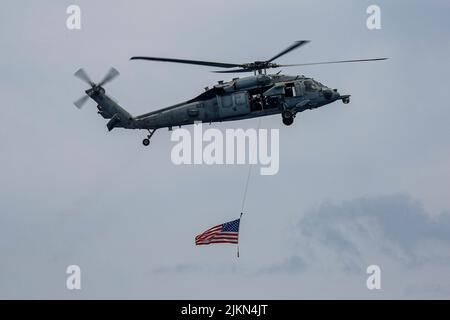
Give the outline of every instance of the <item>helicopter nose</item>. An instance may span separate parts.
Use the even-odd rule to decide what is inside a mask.
[[[336,92],[335,92],[328,88],[327,88],[323,90],[322,89],[322,93],[325,99],[330,100],[334,99],[335,97]]]
[[[335,100],[339,99],[340,95],[340,94],[337,89],[333,89],[333,99],[337,99]]]

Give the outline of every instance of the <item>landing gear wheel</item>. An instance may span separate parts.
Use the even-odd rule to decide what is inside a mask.
[[[143,143],[144,146],[148,146],[150,144],[150,140],[154,133],[155,133],[156,129],[148,129],[149,133],[147,136],[147,138],[143,139],[142,143]]]
[[[286,110],[282,111],[282,117],[283,119],[288,118],[293,118],[293,113],[289,110]]]
[[[284,125],[289,126],[293,124],[294,120],[294,119],[295,118],[291,117],[286,118],[284,116],[282,120]]]
[[[294,114],[289,110],[286,110],[282,111],[282,118],[283,124],[285,124],[287,126],[292,125],[294,121]]]

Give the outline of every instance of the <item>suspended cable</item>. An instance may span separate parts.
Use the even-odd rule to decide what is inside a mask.
[[[247,176],[245,184],[243,196],[242,201],[241,209],[241,213],[243,213],[247,196],[248,188],[252,170],[253,164],[249,164]],[[261,118],[258,118],[257,132],[259,132],[260,127],[261,123]]]

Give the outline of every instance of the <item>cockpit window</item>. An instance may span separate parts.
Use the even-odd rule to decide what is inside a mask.
[[[320,87],[325,87],[323,84],[318,81],[315,80],[315,81],[319,88]]]
[[[316,85],[312,80],[306,80],[304,83],[306,91],[314,91],[318,89],[317,83]]]

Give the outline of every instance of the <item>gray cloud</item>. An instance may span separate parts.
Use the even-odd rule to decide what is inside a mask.
[[[265,269],[282,273],[322,269],[327,271],[335,269],[356,274],[363,274],[367,266],[371,264],[382,264],[389,261],[405,268],[409,271],[425,267],[433,267],[437,268],[450,266],[450,213],[444,212],[435,218],[424,210],[420,202],[412,199],[408,195],[390,195],[359,198],[339,204],[328,202],[307,211],[297,224],[291,229],[294,254],[284,262]]]

